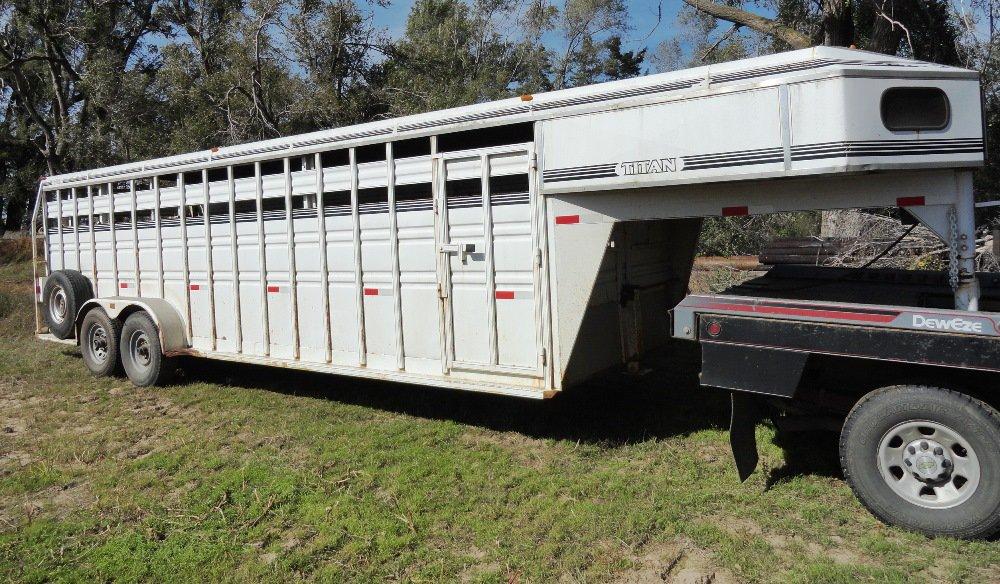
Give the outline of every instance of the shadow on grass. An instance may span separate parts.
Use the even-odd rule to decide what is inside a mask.
[[[607,447],[617,447],[653,439],[663,439],[708,429],[727,430],[729,422],[729,392],[698,386],[699,354],[697,348],[686,343],[672,344],[657,360],[651,371],[638,377],[609,372],[547,400],[537,400],[261,366],[191,358],[181,361],[185,373],[180,383],[208,382],[237,388],[256,389],[378,409],[432,420],[447,420],[500,432],[515,432],[537,439],[567,440]],[[785,451],[785,464],[768,472],[766,488],[796,476],[813,474],[842,478],[837,455],[837,434],[828,432],[778,431],[774,443]],[[74,349],[66,349],[66,354],[80,355]]]
[[[729,406],[726,392],[698,387],[698,355],[696,347],[674,345],[665,364],[642,376],[628,376],[617,373],[606,374],[548,400],[535,400],[298,371],[196,359],[184,363],[189,381],[208,381],[230,386],[261,389],[358,405],[430,419],[453,421],[498,431],[513,431],[535,438],[579,441],[585,443],[615,446],[685,434],[708,428],[724,429],[728,427]]]
[[[784,455],[784,465],[770,470],[765,485],[766,490],[781,482],[797,476],[806,475],[817,475],[834,478],[843,479],[843,475],[839,460],[839,434],[828,430],[798,431],[780,430],[775,435],[774,444],[782,448]]]

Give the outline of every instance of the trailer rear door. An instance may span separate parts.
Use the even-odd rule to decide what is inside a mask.
[[[447,369],[492,372],[540,377],[542,372],[541,348],[542,328],[539,276],[539,234],[535,194],[536,184],[531,145],[442,154],[436,158],[436,201],[440,216],[438,236],[439,273],[445,328]]]

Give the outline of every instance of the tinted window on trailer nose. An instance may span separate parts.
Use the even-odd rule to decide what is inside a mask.
[[[896,131],[941,130],[949,124],[950,111],[948,98],[942,89],[931,87],[898,87],[888,89],[883,93],[881,101],[881,117],[886,128]]]

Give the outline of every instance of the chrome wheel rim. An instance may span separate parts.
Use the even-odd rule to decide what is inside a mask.
[[[60,286],[55,286],[49,300],[49,313],[54,323],[61,323],[66,320],[68,309],[68,300],[65,290]]]
[[[913,420],[898,424],[883,436],[878,449],[878,465],[881,476],[893,491],[909,503],[928,509],[943,509],[957,506],[967,501],[975,492],[979,485],[982,470],[978,457],[968,441],[958,432],[943,424],[926,420]]]
[[[95,324],[89,328],[87,335],[87,339],[90,351],[95,360],[100,362],[104,362],[108,359],[109,353],[109,338],[106,328],[99,324]]]
[[[132,361],[142,367],[149,367],[152,361],[152,350],[149,339],[145,332],[138,330],[130,334],[129,343],[129,353]]]

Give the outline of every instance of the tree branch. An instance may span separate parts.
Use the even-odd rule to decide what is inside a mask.
[[[791,27],[779,23],[771,19],[766,18],[735,7],[718,4],[710,0],[683,0],[689,5],[716,18],[749,28],[774,37],[797,49],[809,47],[813,44],[807,36]]]

